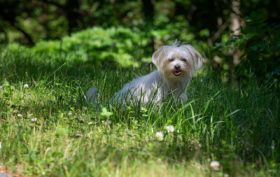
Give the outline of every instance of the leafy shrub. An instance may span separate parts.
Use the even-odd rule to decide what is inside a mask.
[[[45,56],[49,57],[53,61],[68,61],[73,62],[77,61],[88,62],[98,64],[106,64],[115,65],[122,67],[131,67],[129,66],[138,67],[143,62],[150,62],[152,53],[154,49],[163,45],[173,43],[176,39],[180,39],[183,42],[191,43],[194,39],[194,35],[188,31],[187,25],[179,20],[174,24],[178,28],[173,28],[174,26],[165,23],[159,24],[160,28],[141,30],[140,29],[134,30],[129,28],[119,27],[104,28],[96,27],[74,33],[70,36],[67,36],[59,40],[40,41],[30,48],[25,47],[18,44],[10,44],[6,49],[13,51],[18,48],[24,49],[25,53],[31,53],[39,57],[36,58],[47,58]],[[196,42],[195,46],[203,46],[202,43]],[[44,57],[39,56],[44,55]]]
[[[86,61],[90,61],[94,63],[101,63],[105,61],[113,61],[123,67],[132,66],[138,66],[140,61],[141,61],[138,54],[141,52],[141,46],[146,44],[141,42],[142,37],[141,33],[133,31],[130,29],[121,27],[104,29],[99,27],[84,30],[73,34],[73,35],[62,38],[62,40],[42,41],[36,44],[32,49],[33,52],[37,54],[46,54],[51,56],[58,55],[63,56],[67,55],[69,59],[73,60]]]

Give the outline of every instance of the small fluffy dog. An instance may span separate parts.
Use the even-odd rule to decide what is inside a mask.
[[[183,102],[187,101],[186,88],[190,81],[192,77],[193,73],[201,67],[203,63],[203,59],[197,50],[190,45],[179,45],[177,42],[172,45],[163,46],[153,53],[152,57],[152,61],[158,69],[151,73],[141,77],[139,77],[126,84],[123,88],[114,95],[111,101],[114,103],[121,104],[125,105],[131,103],[160,103],[167,97],[171,96]],[[96,88],[92,88],[87,91],[86,96],[88,100],[92,102],[96,99],[97,92]]]

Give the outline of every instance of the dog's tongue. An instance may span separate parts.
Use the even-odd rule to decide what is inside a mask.
[[[176,77],[177,76],[181,75],[182,71],[180,70],[174,70],[173,73]]]

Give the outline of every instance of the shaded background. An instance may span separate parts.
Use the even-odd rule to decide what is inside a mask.
[[[163,44],[169,44],[177,40],[194,45],[207,59],[209,70],[218,75],[223,82],[234,83],[245,83],[250,79],[256,79],[270,87],[279,88],[280,64],[280,18],[279,13],[280,1],[266,0],[173,0],[137,0],[133,1],[127,0],[100,0],[96,1],[82,0],[43,0],[0,0],[0,40],[2,48],[11,50],[20,47],[29,52],[41,55],[51,55],[50,59],[59,59],[62,55],[69,60],[93,63],[99,66],[132,67],[139,67],[148,62],[153,51]]]

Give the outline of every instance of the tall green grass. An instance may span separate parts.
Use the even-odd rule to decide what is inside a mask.
[[[188,102],[182,105],[173,104],[169,102],[159,106],[150,105],[137,107],[131,106],[123,108],[114,107],[110,109],[108,101],[115,92],[125,83],[138,75],[147,73],[150,69],[115,69],[105,66],[98,68],[89,63],[78,63],[60,60],[55,62],[48,57],[43,56],[36,58],[30,54],[19,51],[14,53],[2,52],[0,58],[0,164],[27,176],[223,176],[227,174],[231,176],[277,176],[279,172],[280,149],[279,138],[280,134],[279,95],[277,91],[258,83],[252,78],[247,85],[232,86],[221,83],[215,76],[214,72],[205,71],[200,75],[194,77],[188,89]],[[99,109],[87,103],[84,98],[84,92],[93,85],[99,89],[101,104]],[[209,165],[212,160],[218,160],[221,165],[218,171],[212,170]],[[176,130],[172,133],[168,133],[165,127],[172,124]],[[162,141],[155,136],[156,132],[161,132],[165,135]]]

